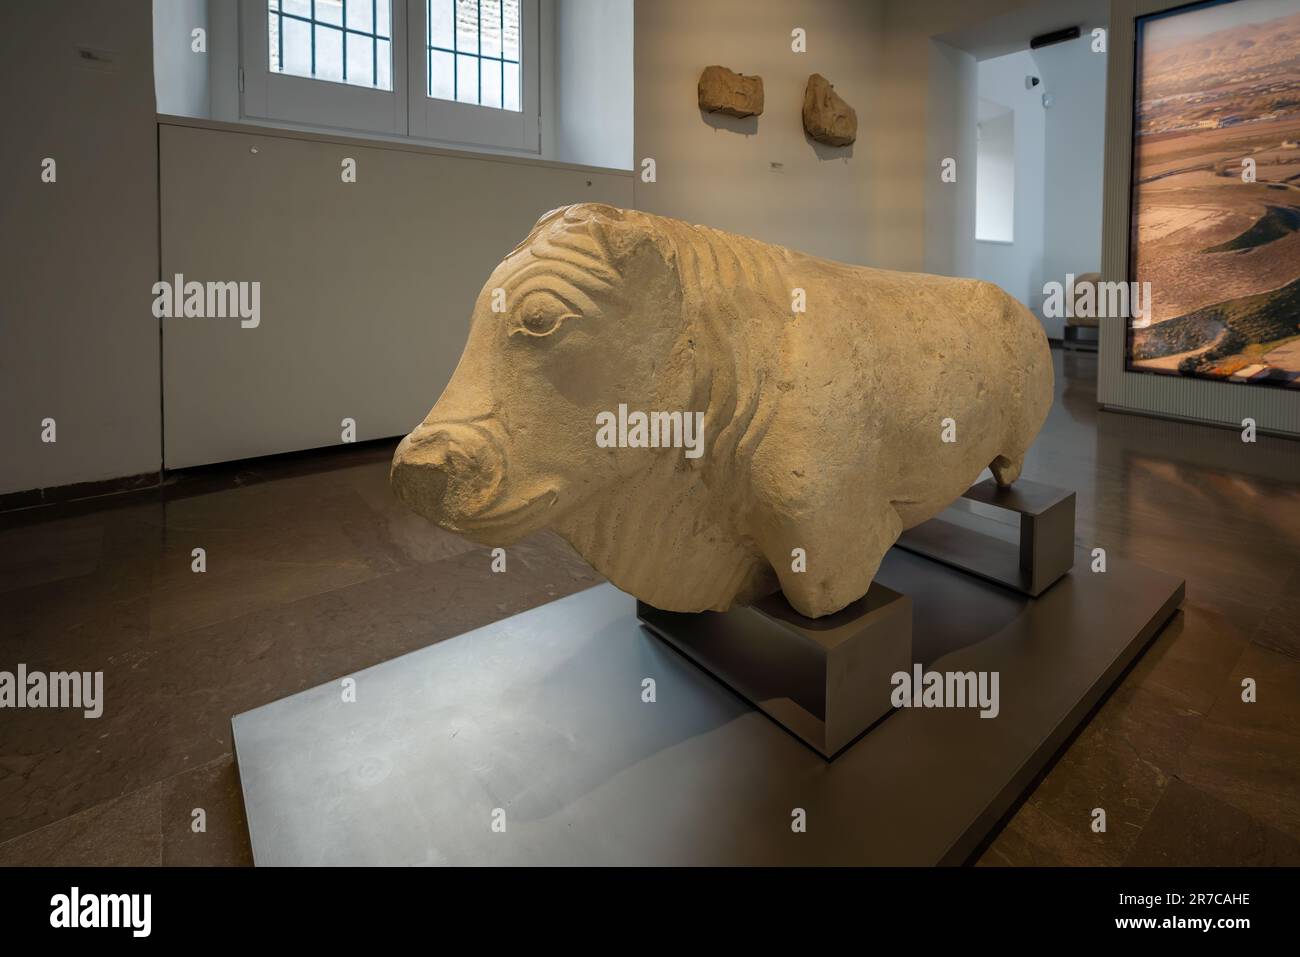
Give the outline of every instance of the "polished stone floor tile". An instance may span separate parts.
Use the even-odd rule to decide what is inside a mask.
[[[1252,637],[1253,642],[1272,650],[1300,660],[1300,566],[1298,566],[1279,596],[1267,610]]]
[[[1161,634],[1127,676],[1125,684],[1151,690],[1170,702],[1171,707],[1198,714],[1208,713],[1223,690],[1223,682],[1248,645],[1250,631],[1260,615],[1243,608],[1234,613],[1189,597],[1178,616]]]
[[[379,575],[365,562],[281,562],[229,557],[219,552],[209,555],[209,571],[199,574],[185,572],[185,577],[156,588],[151,600],[149,629],[152,636],[159,638],[176,633],[191,632],[206,626],[219,625],[257,611],[275,608],[316,595],[325,594]]]
[[[27,527],[0,532],[0,590],[9,591],[55,581],[87,575],[97,568],[102,558],[104,546],[104,531],[101,526],[84,525],[66,525],[52,529]]]
[[[131,653],[103,665],[103,715],[87,719],[81,711],[49,708],[1,711],[0,752],[0,842],[138,790],[183,767],[165,748],[167,728],[176,719],[156,680],[148,656]]]
[[[1300,839],[1300,661],[1253,644],[1245,650],[1227,678],[1217,702],[1189,746],[1181,778],[1198,789],[1255,817],[1260,822]],[[1255,680],[1258,699],[1252,703],[1243,701],[1243,679]]]
[[[247,866],[253,863],[237,768],[232,755],[225,756],[162,781],[161,807],[162,861],[163,866]]]
[[[52,867],[155,866],[162,863],[162,841],[160,827],[160,784],[156,783],[136,791],[0,844],[0,866],[31,866]]]
[[[1169,718],[1148,693],[1133,692],[1121,697],[1112,696],[1091,723],[1083,730],[1027,800],[1020,813],[1048,819],[1056,826],[1055,847],[1083,859],[1077,862],[1097,861],[1113,864],[1121,864],[1163,794],[1171,776],[1152,760],[1152,753],[1134,745],[1144,733],[1176,739],[1187,734],[1186,719]],[[1105,832],[1092,831],[1095,810],[1105,811]],[[1160,743],[1163,750],[1176,747],[1172,740]],[[1039,833],[1041,827],[1030,827],[1027,833]]]
[[[1108,851],[1102,835],[1072,827],[1066,828],[1034,806],[1025,803],[977,861],[977,866],[1101,866],[1113,863],[1113,854]]]
[[[1185,866],[1208,867],[1231,866],[1300,866],[1300,841],[1259,821],[1250,815],[1222,802],[1179,780],[1173,780],[1166,791],[1125,863],[1131,866]]]

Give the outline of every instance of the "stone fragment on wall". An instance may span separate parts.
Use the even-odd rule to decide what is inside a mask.
[[[856,140],[857,120],[855,111],[834,90],[832,84],[822,75],[815,73],[809,77],[805,91],[802,115],[804,129],[813,140],[832,146],[843,146],[851,144]]]
[[[746,76],[721,66],[712,65],[706,67],[701,74],[698,83],[698,104],[700,109],[706,112],[718,112],[740,118],[762,114],[764,107],[764,91],[762,78],[758,76]]]

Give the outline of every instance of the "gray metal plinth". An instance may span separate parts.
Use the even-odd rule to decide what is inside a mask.
[[[810,620],[796,613],[780,593],[724,613],[683,614],[663,611],[638,601],[636,605],[638,619],[828,759],[891,711],[891,675],[912,670],[911,599],[875,582],[866,596],[835,614]]]
[[[912,599],[914,659],[930,670],[999,671],[1001,711],[991,720],[970,709],[905,709],[890,716],[829,763],[636,622],[634,600],[610,586],[600,586],[356,673],[356,702],[346,703],[336,680],[234,717],[233,734],[254,856],[257,864],[957,864],[967,859],[1175,609],[1184,594],[1181,580],[1112,558],[1106,574],[1072,573],[1036,600],[894,548],[876,578]],[[655,703],[643,701],[644,679],[655,679]],[[807,832],[791,830],[797,808],[806,813]]]
[[[1019,547],[939,517],[903,532],[897,543],[899,547],[1013,588],[1033,597],[1040,595],[1072,569],[1074,558],[1075,492],[1021,478],[1012,487],[1002,488],[991,477],[971,487],[961,498],[1015,514],[1019,517]]]

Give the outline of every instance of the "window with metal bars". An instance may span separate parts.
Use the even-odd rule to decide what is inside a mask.
[[[271,72],[336,82],[386,91],[392,90],[392,48],[390,0],[267,0],[269,68]]]
[[[239,114],[250,119],[338,130],[374,132],[425,141],[536,153],[541,152],[540,103],[542,86],[539,0],[238,0],[241,55]]]
[[[517,112],[521,110],[520,65],[520,0],[427,0],[426,63],[426,92],[429,97]]]

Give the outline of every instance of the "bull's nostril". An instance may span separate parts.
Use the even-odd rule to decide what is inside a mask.
[[[394,458],[393,481],[400,498],[417,511],[439,522],[454,522],[483,510],[494,500],[503,480],[503,463],[490,437],[482,429],[462,423],[422,424],[402,441]]]
[[[448,482],[448,472],[439,464],[406,461],[395,473],[400,497],[409,504],[424,509],[437,509],[441,504],[446,493]]]

